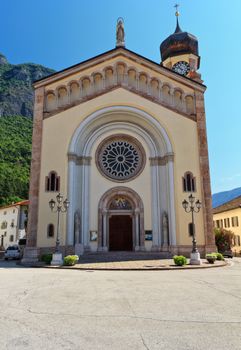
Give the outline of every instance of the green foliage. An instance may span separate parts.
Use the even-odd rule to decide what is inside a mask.
[[[224,229],[225,228],[214,228],[215,238],[216,245],[219,252],[224,252],[228,250],[231,250],[231,248],[233,245],[234,234],[232,231]]]
[[[213,252],[212,255],[215,255],[217,260],[221,261],[225,259],[224,258],[222,254],[220,253]]]
[[[11,204],[12,202],[16,202],[22,199],[27,199],[28,197],[29,178],[31,154],[32,120],[18,116],[13,116],[11,117],[0,117],[0,206]]]
[[[208,262],[212,264],[216,261],[217,257],[216,253],[208,253],[210,254],[206,254],[206,258]]]
[[[64,258],[64,265],[70,266],[74,265],[78,262],[79,258],[78,255],[69,255],[65,257]]]
[[[179,256],[176,255],[173,257],[174,261],[175,265],[176,265],[180,266],[188,264],[187,263],[187,258],[181,255]]]
[[[52,258],[52,254],[43,254],[41,257],[41,261],[42,261],[49,265],[51,262]]]

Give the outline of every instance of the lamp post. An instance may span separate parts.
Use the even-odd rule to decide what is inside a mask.
[[[59,227],[60,221],[59,223],[60,213],[64,213],[67,212],[70,203],[67,199],[67,197],[63,202],[63,195],[60,194],[62,193],[58,193],[58,195],[56,197],[56,201],[53,199],[52,198],[49,202],[49,206],[52,212],[57,213],[57,231],[56,240],[55,253],[54,253],[52,258],[51,265],[59,265],[63,264],[62,253],[59,252],[60,239],[59,238]]]
[[[190,213],[191,213],[192,223],[192,231],[191,229],[192,235],[192,251],[190,259],[190,264],[195,265],[199,265],[201,264],[200,253],[198,252],[197,245],[195,229],[194,218],[194,213],[198,213],[200,210],[202,205],[198,198],[195,202],[195,198],[191,193],[190,196],[188,198],[189,201],[185,200],[182,202],[183,209],[184,207],[185,212]]]

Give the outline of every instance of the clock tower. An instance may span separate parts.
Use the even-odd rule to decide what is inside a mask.
[[[187,32],[183,32],[180,27],[178,18],[180,13],[177,10],[175,14],[177,20],[175,32],[162,42],[160,46],[161,58],[162,59],[161,63],[164,67],[168,68],[181,75],[190,78],[202,83],[200,74],[196,72],[198,71],[200,64],[200,57],[198,53],[198,40],[194,35]],[[174,6],[178,9],[178,4]]]

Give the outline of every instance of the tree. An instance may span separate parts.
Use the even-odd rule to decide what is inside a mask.
[[[234,238],[234,234],[231,230],[227,230],[223,228],[214,228],[215,238],[215,242],[218,249],[218,251],[223,252],[229,250],[231,250],[232,245],[233,247]]]

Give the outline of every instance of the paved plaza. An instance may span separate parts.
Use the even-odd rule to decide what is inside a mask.
[[[67,349],[71,350],[116,349],[183,350],[216,349],[241,350],[241,259],[234,257],[232,265],[213,269],[165,271],[103,271],[27,268],[16,266],[14,262],[0,262],[0,331],[0,349],[14,350],[25,349]]]

